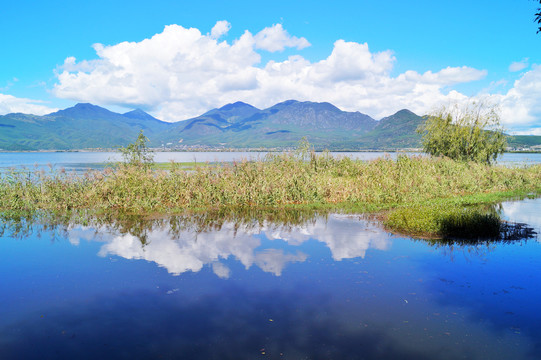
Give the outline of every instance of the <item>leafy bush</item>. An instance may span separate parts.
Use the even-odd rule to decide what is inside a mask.
[[[500,124],[500,118],[497,108],[493,106],[487,106],[482,102],[474,102],[464,106],[455,105],[450,107],[441,109],[430,117],[417,131],[423,135],[422,143],[425,152],[435,156],[445,156],[458,161],[468,161],[483,162],[489,164],[496,160],[498,156],[504,152],[506,145],[506,136]]]
[[[142,130],[141,130],[135,142],[119,149],[123,157],[125,163],[131,165],[136,166],[149,167],[153,162],[153,154],[149,150],[147,146],[149,139],[144,135]]]

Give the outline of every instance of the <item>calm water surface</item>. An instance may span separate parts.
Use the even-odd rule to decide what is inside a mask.
[[[88,224],[40,225],[4,219],[0,247],[0,292],[3,296],[0,311],[0,359],[432,359],[541,359],[541,315],[539,311],[541,274],[541,243],[534,239],[469,246],[431,245],[424,241],[390,235],[373,223],[358,216],[328,215],[292,224],[227,220],[205,221],[199,218],[148,219],[142,222],[120,222]],[[502,210],[505,218],[512,221],[525,222],[539,231],[541,227],[541,199],[503,203]]]
[[[15,167],[20,167],[46,169],[51,166],[57,169],[62,168],[78,171],[90,168],[99,168],[110,162],[122,161],[121,153],[111,152],[0,152],[0,171]],[[244,159],[262,159],[268,153],[262,152],[156,152],[154,158],[156,162],[167,162],[171,161],[180,162],[225,162],[238,161]],[[517,165],[541,163],[541,154],[529,154],[507,153],[500,158],[499,163],[507,165]],[[384,156],[395,158],[400,153],[370,152],[335,152],[333,156],[347,156],[354,159],[369,160]]]

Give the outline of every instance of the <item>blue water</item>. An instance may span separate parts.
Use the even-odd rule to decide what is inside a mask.
[[[30,224],[18,228],[6,221],[6,228],[0,239],[0,292],[2,299],[0,310],[0,359],[301,359],[541,359],[541,314],[538,309],[541,298],[541,243],[536,239],[472,246],[433,246],[424,241],[390,235],[375,224],[358,216],[331,215],[296,225],[223,221],[203,231],[197,224],[169,219],[147,220],[144,226],[130,227],[122,223],[85,226],[74,224],[59,226]],[[537,230],[541,229],[541,199],[502,203],[504,217],[511,221],[526,222]]]
[[[36,167],[40,169],[46,169],[50,167],[57,169],[64,168],[68,170],[80,170],[99,167],[109,162],[122,161],[121,153],[111,152],[0,152],[0,171],[13,167],[25,167],[32,170]],[[167,162],[171,161],[180,162],[223,162],[246,159],[263,159],[266,152],[156,152],[154,158],[156,162]],[[530,154],[506,153],[499,160],[500,164],[515,166],[541,163],[541,154]],[[395,158],[400,153],[368,152],[337,152],[332,155],[341,157],[346,156],[354,159],[369,160],[384,156]]]

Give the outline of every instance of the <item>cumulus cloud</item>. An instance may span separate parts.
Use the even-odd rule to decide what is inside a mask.
[[[220,21],[219,20],[211,30],[210,37],[213,39],[217,39],[224,35],[229,31],[231,27],[230,23],[224,20]]]
[[[364,80],[375,80],[379,77],[387,77],[392,67],[395,59],[391,51],[386,51],[374,54],[370,52],[367,44],[361,44],[353,42],[347,42],[339,40],[334,43],[334,49],[328,58],[317,63],[311,66],[311,78],[313,82],[322,83],[326,81],[333,85],[342,82],[354,82]]]
[[[373,52],[366,43],[337,40],[328,56],[318,61],[310,61],[297,53],[281,61],[272,60],[262,63],[259,51],[279,51],[289,48],[301,49],[309,45],[308,40],[290,35],[280,23],[267,27],[254,35],[248,30],[231,42],[217,40],[232,27],[226,20],[216,22],[209,34],[202,34],[200,30],[170,24],[160,33],[139,42],[124,42],[113,45],[94,44],[97,59],[79,61],[69,56],[57,70],[57,81],[52,91],[57,97],[100,104],[150,108],[153,115],[167,121],[178,121],[202,114],[210,109],[235,101],[244,101],[262,109],[288,99],[331,102],[345,111],[360,111],[376,118],[387,116],[405,107],[419,114],[424,114],[440,105],[468,97],[448,87],[483,79],[488,71],[465,66],[451,67],[421,73],[411,70],[398,74],[392,74],[396,58],[391,50]],[[510,126],[531,124],[540,117],[541,69],[535,65],[516,81],[507,94],[494,94],[489,96],[502,103],[503,123]],[[517,69],[528,62],[525,58],[520,65],[513,65],[509,68]]]
[[[487,70],[479,70],[465,66],[460,67],[448,67],[443,69],[436,73],[430,71],[420,74],[414,71],[406,71],[403,75],[399,75],[398,79],[404,79],[408,81],[413,81],[418,83],[427,85],[431,84],[440,87],[447,86],[479,80],[485,77],[487,74]]]
[[[294,47],[298,49],[302,49],[311,45],[304,37],[299,38],[289,35],[288,33],[281,24],[277,24],[265,28],[255,35],[254,39],[256,48],[271,52],[282,51],[287,47]]]
[[[535,134],[539,132],[539,119],[541,119],[541,103],[539,100],[541,97],[541,65],[534,65],[531,70],[523,74],[519,79],[515,81],[512,88],[506,94],[498,94],[486,95],[493,103],[500,104],[503,124],[510,129],[517,129],[516,133],[529,134]],[[525,128],[530,129],[525,132]],[[537,129],[533,128],[537,125]]]
[[[45,105],[43,101],[35,100],[24,98],[18,98],[11,95],[4,94],[0,93],[0,115],[11,113],[22,113],[38,115],[42,115],[51,113],[57,111],[58,109],[49,107]]]
[[[527,58],[525,58],[520,61],[511,63],[509,67],[509,71],[512,72],[517,72],[523,70],[529,66],[529,62],[528,64],[529,59]]]

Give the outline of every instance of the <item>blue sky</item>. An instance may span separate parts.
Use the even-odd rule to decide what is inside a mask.
[[[537,34],[533,18],[539,3],[531,0],[499,1],[463,1],[441,2],[430,0],[390,1],[274,1],[270,3],[247,1],[207,1],[203,2],[167,1],[105,1],[79,2],[73,1],[32,1],[7,2],[1,6],[2,65],[0,69],[0,114],[17,111],[42,113],[71,106],[77,102],[90,102],[118,111],[139,107],[166,121],[182,120],[231,101],[242,100],[262,108],[290,98],[301,100],[328,101],[345,110],[364,112],[378,119],[406,107],[418,113],[430,112],[439,105],[479,96],[501,105],[503,122],[510,131],[541,134],[541,94],[541,34]]]

